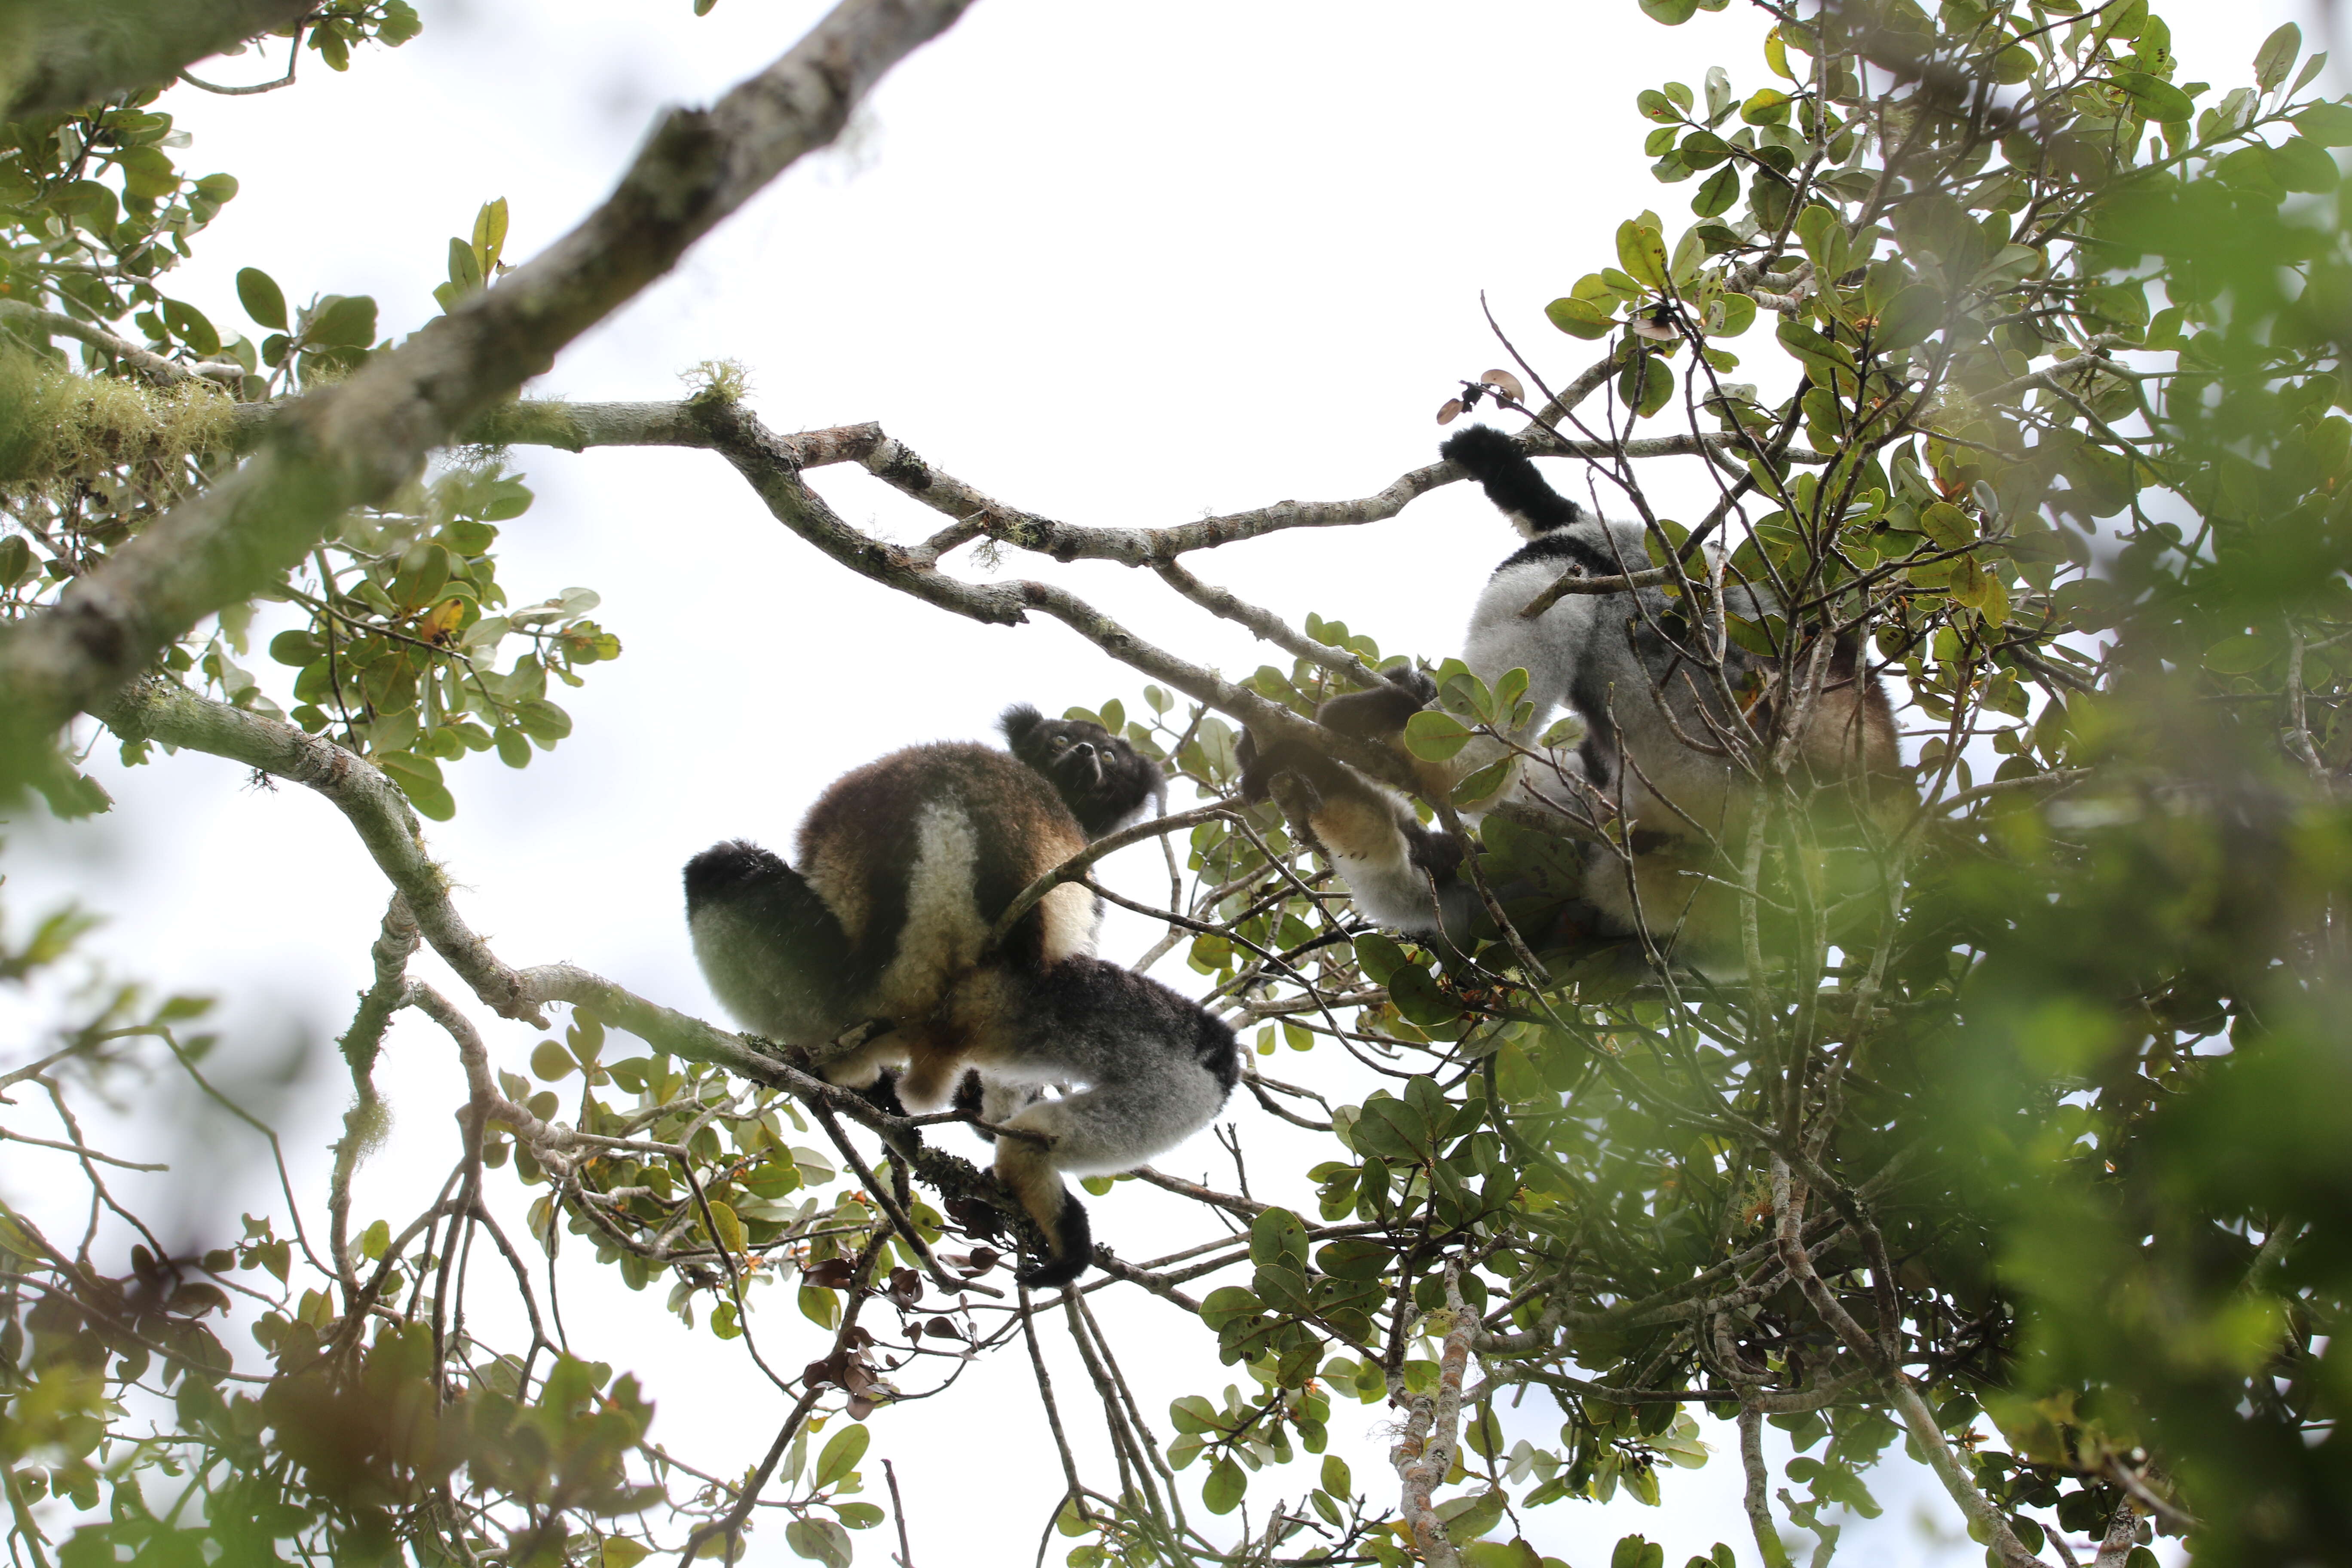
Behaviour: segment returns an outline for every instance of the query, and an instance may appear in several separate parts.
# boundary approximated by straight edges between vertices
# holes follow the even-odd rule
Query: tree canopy
[[[1754,804],[1729,825],[1690,821],[1701,886],[1738,933],[1737,964],[1695,969],[1664,917],[1633,939],[1561,923],[1592,864],[1630,879],[1646,851],[1605,812],[1580,824],[1539,805],[1576,719],[1520,747],[1526,672],[1482,680],[1448,645],[1381,649],[1334,605],[1255,604],[1194,574],[1274,533],[1374,524],[1463,474],[1440,461],[1358,500],[1277,503],[1158,529],[1071,523],[988,497],[872,423],[782,434],[749,408],[741,366],[708,363],[684,400],[593,404],[522,396],[523,385],[794,161],[834,138],[873,82],[966,9],[958,0],[852,0],[709,110],[668,110],[594,214],[536,258],[510,259],[503,200],[450,241],[440,316],[395,342],[364,295],[295,299],[256,266],[226,299],[180,299],[171,278],[238,183],[188,174],[162,88],[234,39],[352,71],[419,28],[404,0],[154,7],[121,0],[81,19],[1,5],[0,401],[0,782],[65,817],[108,809],[86,748],[163,769],[191,750],[316,790],[340,810],[388,885],[371,986],[338,1041],[352,1089],[328,1184],[192,1252],[121,1205],[74,1110],[158,1065],[205,1082],[205,998],[94,991],[53,1040],[19,1047],[6,1138],[71,1153],[92,1217],[79,1239],[0,1211],[0,1445],[17,1561],[578,1563],[741,1554],[768,1534],[824,1563],[893,1553],[868,1449],[985,1357],[1029,1358],[1057,1441],[1067,1562],[1539,1565],[1529,1511],[1624,1492],[1656,1503],[1709,1455],[1694,1412],[1732,1422],[1751,1541],[1623,1540],[1612,1568],[1827,1561],[1898,1439],[1992,1563],[2149,1568],[2159,1534],[2210,1563],[2352,1563],[2352,1466],[2336,1444],[2352,1265],[2352,1051],[2340,1019],[2352,759],[2347,341],[2352,289],[2336,155],[2352,125],[2293,26],[2264,38],[2238,82],[2187,82],[2147,0],[1752,0],[1770,26],[1755,59],[1687,59],[1664,33],[1628,109],[1661,191],[1545,310],[1559,337],[1496,345],[1431,403],[1502,419],[1607,514],[1643,525],[1645,563],[1735,719],[1707,734]],[[1003,1266],[1029,1237],[951,1128],[909,1121],[811,1075],[805,1056],[479,935],[430,846],[491,760],[521,770],[573,731],[561,696],[625,652],[588,589],[509,591],[500,531],[531,508],[530,450],[654,446],[714,453],[814,556],[951,617],[1066,626],[1121,668],[1094,719],[1160,762],[1187,797],[1127,837],[1169,849],[1153,961],[1245,1032],[1247,1107],[1312,1139],[1314,1204],[1291,1208],[1148,1170],[1129,1175],[1195,1205],[1197,1234],[1153,1258],[1102,1247],[1079,1288],[1033,1297]],[[1468,839],[1486,922],[1458,949],[1379,931],[1279,807],[1240,798],[1240,733],[1300,742],[1408,791],[1402,759],[1314,722],[1318,703],[1416,659],[1440,689],[1406,736],[1424,762],[1499,742],[1509,754],[1418,809]],[[657,1387],[571,1354],[534,1274],[566,1242],[741,1352],[783,1415],[721,1475],[687,1470],[648,1428]],[[412,1008],[445,1032],[467,1069],[445,1188],[413,1216],[355,1216],[352,1181],[383,1131],[376,1073],[388,1024]],[[1858,813],[1797,744],[1842,648],[1889,682],[1906,739],[1901,809]],[[1061,566],[1129,566],[1278,651],[1243,679],[1105,615]],[[1143,1409],[1094,1293],[1139,1290],[1184,1315],[1202,1392]],[[941,516],[929,539],[901,543],[845,519],[803,476],[848,464]],[[87,915],[58,910],[0,945],[0,982],[64,972]],[[1391,1411],[1391,1474],[1367,1475],[1324,1449],[1347,1405]],[[530,1331],[506,1343],[465,1312],[467,1287],[513,1290]],[[1497,1408],[1550,1402],[1558,1439],[1504,1441]],[[1666,516],[1656,472],[1705,473],[1705,512]],[[1062,1406],[1099,1400],[1108,1450],[1066,1436]],[[1045,1334],[1076,1346],[1087,1385],[1046,1378]],[[472,993],[446,996],[409,972],[428,945]],[[1638,0],[1667,28],[1731,0]],[[518,1182],[533,1194],[520,1235],[485,1194]],[[1565,574],[1547,596],[1627,587]]]

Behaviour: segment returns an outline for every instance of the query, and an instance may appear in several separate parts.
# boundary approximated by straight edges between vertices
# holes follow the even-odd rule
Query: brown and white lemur
[[[1602,935],[1646,931],[1702,969],[1728,960],[1735,901],[1694,823],[1719,838],[1735,824],[1748,796],[1738,767],[1715,737],[1749,725],[1764,732],[1781,689],[1775,662],[1727,646],[1720,663],[1743,712],[1730,712],[1706,661],[1694,656],[1696,632],[1661,589],[1563,596],[1533,620],[1518,612],[1568,569],[1605,577],[1649,568],[1643,525],[1595,520],[1550,487],[1514,437],[1476,425],[1450,437],[1441,454],[1466,472],[1530,542],[1497,566],[1472,614],[1462,660],[1491,688],[1510,668],[1526,669],[1530,719],[1509,737],[1523,747],[1564,707],[1583,721],[1584,740],[1554,777],[1522,777],[1487,803],[1516,798],[1590,821],[1594,800],[1622,812],[1628,857],[1589,845],[1580,913]],[[1450,835],[1423,827],[1403,798],[1299,744],[1262,747],[1245,736],[1244,795],[1278,800],[1344,877],[1358,909],[1376,924],[1418,935],[1462,937],[1477,917],[1479,900],[1459,869],[1465,847]],[[1884,688],[1850,647],[1829,649],[1800,735],[1798,755],[1816,784],[1851,785],[1864,802],[1888,799],[1899,765],[1893,713]],[[1389,672],[1384,687],[1325,701],[1318,720],[1339,732],[1397,746],[1407,720],[1436,696],[1431,678],[1409,667]],[[1442,766],[1409,760],[1429,791],[1443,791],[1505,752],[1501,743],[1481,736]],[[1742,587],[1725,593],[1730,613],[1758,619],[1765,601]]]
[[[824,792],[800,825],[794,866],[749,842],[720,843],[695,857],[685,868],[688,924],[697,957],[717,997],[745,1027],[805,1051],[828,1082],[889,1093],[913,1113],[976,1103],[984,1119],[1044,1139],[996,1137],[995,1173],[1047,1237],[1051,1252],[1018,1277],[1033,1288],[1066,1284],[1089,1267],[1092,1245],[1087,1212],[1059,1176],[1118,1173],[1148,1161],[1213,1120],[1238,1078],[1234,1032],[1194,1003],[1152,980],[1093,956],[1099,903],[1085,887],[1065,883],[1045,895],[992,952],[986,936],[1021,891],[1096,838],[1129,820],[1163,788],[1157,766],[1097,724],[1044,719],[1033,707],[1013,706],[1000,720],[1013,751],[950,742],[900,750],[844,775]],[[857,1025],[879,1020],[889,1027],[847,1049],[836,1043]]]

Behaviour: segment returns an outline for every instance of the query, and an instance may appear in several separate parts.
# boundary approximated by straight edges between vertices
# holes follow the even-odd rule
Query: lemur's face
[[[1035,724],[1013,745],[1016,756],[1049,781],[1090,837],[1097,836],[1138,810],[1152,795],[1160,782],[1159,768],[1125,741],[1094,722],[1046,719]]]

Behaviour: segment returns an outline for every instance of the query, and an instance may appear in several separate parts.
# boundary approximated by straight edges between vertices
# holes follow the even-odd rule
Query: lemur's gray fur
[[[1610,577],[1649,568],[1643,525],[1592,519],[1550,487],[1512,437],[1475,425],[1445,441],[1441,453],[1468,473],[1529,542],[1496,568],[1471,615],[1462,661],[1491,689],[1508,669],[1525,668],[1529,720],[1508,736],[1524,748],[1563,707],[1582,720],[1585,737],[1572,754],[1556,756],[1557,776],[1521,777],[1476,809],[1515,797],[1578,817],[1589,817],[1591,796],[1623,813],[1633,867],[1595,845],[1588,850],[1584,896],[1603,931],[1670,931],[1682,924],[1695,883],[1675,878],[1675,852],[1695,821],[1715,832],[1737,806],[1737,771],[1715,738],[1743,722],[1727,705],[1707,662],[1693,658],[1696,632],[1660,588],[1561,596],[1533,620],[1518,613],[1567,570]],[[1275,796],[1324,848],[1367,919],[1409,933],[1461,939],[1477,916],[1480,901],[1456,871],[1465,846],[1422,826],[1403,798],[1295,745],[1263,751],[1247,737],[1244,793]],[[1819,775],[1864,777],[1893,770],[1894,722],[1883,689],[1847,650],[1830,658],[1827,681],[1809,711],[1803,752]],[[1332,730],[1395,745],[1409,717],[1436,696],[1430,679],[1409,668],[1391,671],[1383,688],[1331,699],[1318,715]],[[1444,766],[1414,763],[1430,789],[1441,791],[1506,753],[1502,742],[1478,736]],[[1727,645],[1716,658],[1734,688],[1769,670],[1770,663]],[[1753,620],[1764,608],[1758,595],[1736,586],[1723,595],[1728,612]]]
[[[920,1114],[953,1102],[1001,1125],[1046,1139],[997,1137],[996,1173],[1048,1237],[1051,1253],[1020,1277],[1038,1288],[1076,1279],[1092,1258],[1087,1215],[1056,1173],[1100,1173],[1133,1168],[1213,1120],[1238,1076],[1236,1047],[1229,1027],[1168,987],[1092,956],[1100,902],[1076,883],[1055,888],[991,950],[986,935],[1021,890],[1097,837],[1130,819],[1163,788],[1157,767],[1102,728],[1013,707],[1001,720],[1014,754],[978,744],[945,743],[909,748],[853,771],[827,788],[801,824],[794,866],[749,842],[717,844],[685,868],[688,923],[698,960],[719,1001],[747,1027],[807,1052],[823,1077]]]

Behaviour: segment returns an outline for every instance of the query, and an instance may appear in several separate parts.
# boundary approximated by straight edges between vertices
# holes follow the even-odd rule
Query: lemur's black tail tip
[[[1089,1215],[1082,1203],[1066,1189],[1062,1209],[1049,1239],[1055,1251],[1032,1268],[1017,1272],[1016,1282],[1029,1289],[1056,1289],[1081,1277],[1094,1262]]]
[[[1580,521],[1582,515],[1577,505],[1553,489],[1515,438],[1487,426],[1471,426],[1453,435],[1440,447],[1441,455],[1478,481],[1489,500],[1530,536]]]

